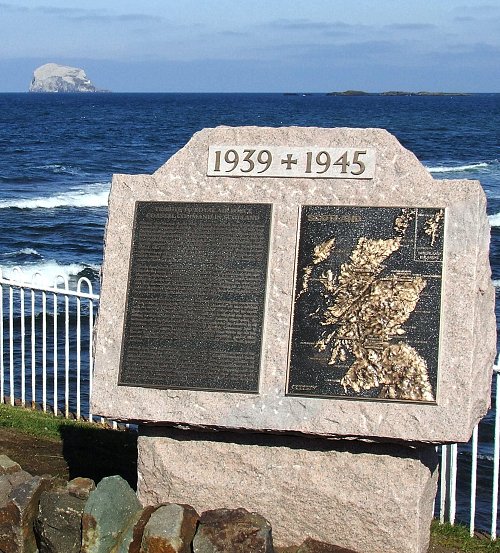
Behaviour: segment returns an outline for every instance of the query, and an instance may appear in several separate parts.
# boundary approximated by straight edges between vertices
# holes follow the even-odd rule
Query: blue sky
[[[68,0],[0,0],[0,92],[27,91],[34,69],[43,63],[52,62],[82,67],[97,86],[119,92],[322,92],[351,89],[371,91],[406,90],[500,92],[500,2],[491,0],[219,0],[87,0],[83,2]]]

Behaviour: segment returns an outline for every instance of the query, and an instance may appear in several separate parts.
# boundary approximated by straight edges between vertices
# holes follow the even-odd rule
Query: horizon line
[[[92,92],[32,92],[27,90],[9,91],[0,91],[0,94],[18,94],[41,95],[69,95],[92,96],[96,94],[101,94],[105,95],[112,94],[270,94],[293,95],[305,96],[314,95],[325,95],[354,97],[376,95],[384,95],[393,97],[410,95],[419,96],[446,96],[463,95],[494,94],[500,94],[500,91],[482,91],[478,92],[456,91],[451,92],[445,91],[417,90],[419,91],[393,89],[381,91],[348,90],[342,91],[315,91],[313,92],[300,90],[296,91],[284,90],[286,91],[217,91],[213,90],[203,91],[115,91],[103,89]]]

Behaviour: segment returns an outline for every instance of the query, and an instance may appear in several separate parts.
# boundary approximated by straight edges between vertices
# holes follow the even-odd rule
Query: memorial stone
[[[273,524],[277,544],[288,545],[287,528],[275,523],[281,509],[271,507],[274,492],[282,499],[284,480],[300,468],[318,462],[317,449],[328,450],[327,465],[343,467],[353,448],[340,438],[400,442],[401,446],[378,445],[377,452],[365,451],[349,469],[342,493],[360,499],[353,491],[361,475],[370,486],[378,479],[374,466],[384,471],[384,488],[378,497],[363,496],[366,503],[396,496],[402,459],[408,468],[413,510],[393,534],[419,536],[412,545],[395,539],[389,550],[371,541],[369,551],[424,551],[435,490],[435,461],[422,462],[421,445],[465,441],[489,406],[491,373],[495,350],[494,296],[488,259],[489,233],[484,194],[478,181],[434,180],[422,164],[391,135],[382,129],[352,129],[220,127],[201,131],[153,175],[114,175],[111,189],[95,353],[92,412],[112,418],[158,426],[154,433],[141,426],[139,441],[139,497],[146,502],[182,501],[200,510],[243,507],[259,512]],[[206,452],[189,478],[221,478],[234,483],[235,459],[249,452],[260,451],[241,491],[232,489],[227,501],[199,492],[200,501],[166,484],[147,466],[155,456],[170,455],[181,467],[193,451]],[[368,551],[361,527],[350,533],[346,517],[326,535],[318,530],[319,521],[304,521],[311,538]],[[299,435],[314,440],[315,447],[239,443],[244,432]],[[232,437],[224,445],[188,430],[173,440],[170,427],[225,431]],[[349,520],[366,511],[360,519],[368,529],[377,511],[361,504],[350,506]],[[273,480],[267,499],[249,489],[252,472],[261,484]],[[313,515],[291,498],[287,506],[289,516],[303,519]],[[222,476],[216,470],[226,462],[232,468]],[[277,477],[272,459],[285,470]],[[186,477],[184,488],[194,490]]]

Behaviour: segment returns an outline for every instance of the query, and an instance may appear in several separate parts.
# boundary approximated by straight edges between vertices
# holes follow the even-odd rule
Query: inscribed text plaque
[[[312,146],[308,147],[273,146],[251,145],[246,146],[236,145],[210,145],[209,150],[207,172],[207,176],[242,177],[253,177],[264,178],[269,177],[339,179],[372,179],[375,173],[376,157],[375,148],[354,148],[341,147],[333,148]]]
[[[271,212],[271,204],[160,202],[137,202],[134,223],[123,343],[118,384],[128,386],[258,393]]]

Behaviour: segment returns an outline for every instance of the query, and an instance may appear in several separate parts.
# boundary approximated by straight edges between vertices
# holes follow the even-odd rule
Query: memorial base
[[[153,505],[166,502],[188,503],[199,512],[219,508],[243,508],[260,514],[271,522],[275,546],[285,546],[302,543],[306,537],[338,545],[364,553],[423,553],[427,551],[437,483],[437,456],[434,446],[409,447],[395,444],[379,444],[348,440],[330,440],[304,437],[224,432],[211,433],[162,427],[140,427],[138,443],[138,496],[143,504]]]

